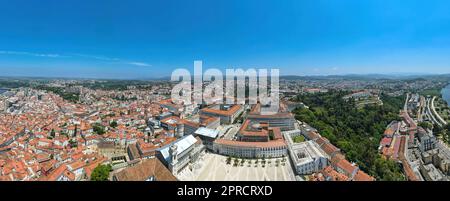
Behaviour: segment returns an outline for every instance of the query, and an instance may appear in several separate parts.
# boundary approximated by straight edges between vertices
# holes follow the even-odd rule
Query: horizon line
[[[288,77],[337,77],[358,76],[373,76],[396,77],[401,77],[424,76],[450,76],[450,73],[416,73],[412,72],[408,73],[404,72],[397,72],[395,73],[354,73],[338,74],[334,74],[300,75],[292,74],[280,75],[279,78]],[[104,77],[90,77],[72,76],[74,77],[66,76],[33,76],[11,75],[4,75],[0,77],[0,79],[7,78],[35,79],[64,79],[87,80],[132,80],[141,81],[164,80],[170,80],[171,75],[155,77],[141,78],[135,77],[137,78],[128,78],[108,77],[110,78]]]

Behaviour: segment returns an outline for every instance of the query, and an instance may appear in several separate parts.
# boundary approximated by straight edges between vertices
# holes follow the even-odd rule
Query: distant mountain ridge
[[[317,80],[340,79],[408,79],[429,78],[436,77],[443,78],[441,77],[450,78],[450,74],[436,74],[404,73],[390,73],[388,74],[355,74],[333,75],[281,75],[279,80],[300,80],[298,79],[307,80]],[[139,80],[146,81],[144,80],[153,81],[169,81],[171,78],[171,76],[154,77],[152,78],[148,77],[123,79],[115,78],[94,78],[60,77],[52,77],[38,76],[34,77],[26,76],[0,76],[0,79],[53,79],[80,80]],[[225,74],[224,77],[225,80]],[[193,79],[193,77],[190,78]]]

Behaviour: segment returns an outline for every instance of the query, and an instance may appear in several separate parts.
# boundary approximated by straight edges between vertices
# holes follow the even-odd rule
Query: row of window
[[[286,151],[287,151],[285,147],[267,148],[262,149],[248,148],[239,148],[226,146],[223,146],[219,147],[218,152],[221,154],[232,156],[243,157],[248,157],[252,158],[265,156],[266,157],[282,157],[286,155]]]

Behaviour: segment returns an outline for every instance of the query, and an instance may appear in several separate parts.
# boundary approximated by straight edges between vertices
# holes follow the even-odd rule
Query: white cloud
[[[109,61],[120,61],[120,59],[116,58],[112,58],[101,56],[90,55],[82,54],[73,54],[71,55],[82,57],[94,59],[98,60]]]
[[[0,54],[17,55],[24,55],[28,56],[45,57],[56,58],[63,57],[67,57],[69,56],[64,56],[57,54],[46,54],[38,53],[28,52],[12,51],[0,51]]]
[[[128,64],[138,66],[147,67],[151,67],[151,65],[146,63],[140,62],[128,62]]]
[[[134,61],[127,61],[117,58],[113,58],[101,56],[92,55],[80,54],[72,54],[72,55],[80,57],[88,58],[98,60],[105,61],[109,61],[131,65],[145,67],[151,67],[151,65],[147,63]]]
[[[58,58],[77,57],[81,57],[91,59],[102,61],[104,61],[118,63],[143,67],[151,67],[151,65],[147,63],[143,62],[133,61],[128,61],[117,58],[113,58],[109,57],[92,55],[82,54],[70,54],[66,55],[56,54],[51,54],[35,53],[31,52],[15,51],[8,51],[0,50],[0,54],[7,55],[17,55],[32,56],[39,57]]]

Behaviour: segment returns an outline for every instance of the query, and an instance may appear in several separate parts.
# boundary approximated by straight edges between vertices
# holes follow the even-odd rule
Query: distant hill
[[[361,80],[372,79],[402,79],[406,80],[413,79],[428,79],[436,77],[437,78],[450,78],[450,74],[420,74],[408,73],[402,74],[398,73],[392,74],[358,74],[336,75],[328,75],[306,76],[302,76],[290,75],[280,76],[280,79],[289,80],[296,80],[300,79],[305,80],[317,80],[338,79],[357,79]]]
[[[280,79],[287,80],[328,80],[332,79],[341,80],[348,80],[355,79],[359,80],[378,79],[399,79],[408,80],[417,79],[450,78],[450,74],[428,74],[406,73],[392,73],[390,74],[357,74],[335,75],[286,75],[280,76]],[[152,77],[145,77],[130,79],[118,79],[96,78],[82,78],[72,77],[74,78],[66,77],[43,77],[41,76],[37,77],[7,76],[0,76],[0,79],[6,80],[10,79],[25,80],[54,80],[58,79],[67,80],[130,80],[153,81],[169,81],[172,76]],[[225,74],[223,78],[225,80]],[[193,77],[190,78],[193,80]]]

